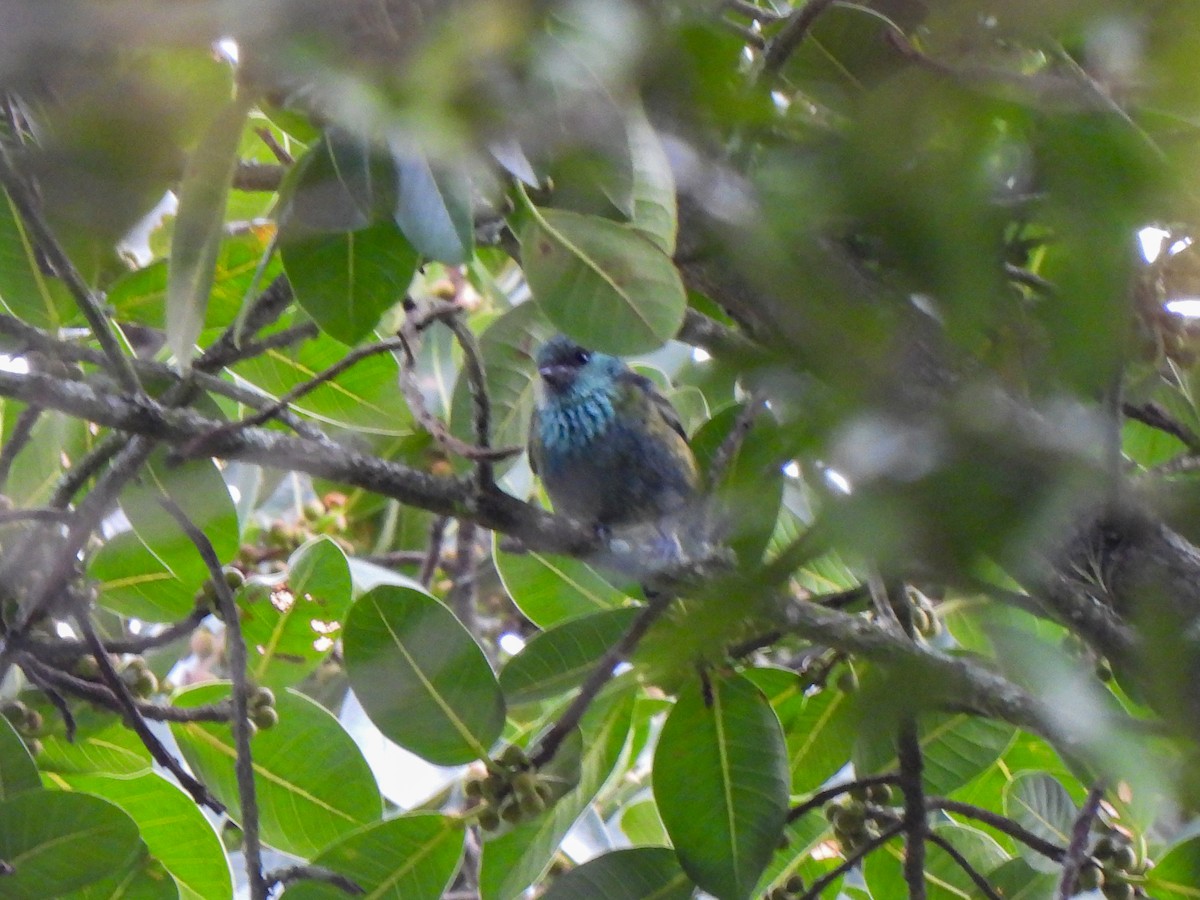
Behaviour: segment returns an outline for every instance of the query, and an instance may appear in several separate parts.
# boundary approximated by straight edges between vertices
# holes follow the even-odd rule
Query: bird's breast
[[[565,404],[542,410],[540,417],[540,436],[545,449],[552,454],[570,456],[589,452],[590,447],[608,431],[614,416],[612,403],[609,398],[603,396],[572,404]]]

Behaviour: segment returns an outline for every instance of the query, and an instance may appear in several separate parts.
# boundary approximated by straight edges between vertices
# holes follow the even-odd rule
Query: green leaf
[[[521,234],[522,262],[535,301],[548,318],[563,331],[588,347],[621,356],[657,349],[677,333],[686,309],[686,293],[671,258],[640,233],[606,219],[553,209],[536,210],[532,206],[532,219]]]
[[[1060,846],[1067,847],[1070,843],[1072,830],[1077,814],[1076,805],[1066,790],[1056,778],[1041,772],[1027,772],[1019,775],[1005,787],[1005,814],[1034,834]],[[1060,865],[1035,852],[1019,841],[1016,847],[1029,865],[1041,872],[1060,872]]]
[[[55,331],[70,313],[71,300],[62,285],[43,274],[38,258],[20,215],[7,191],[0,190],[0,302],[5,312],[22,320],[32,326]]]
[[[507,832],[485,839],[480,870],[480,900],[511,900],[522,895],[526,888],[540,878],[551,864],[567,832],[607,781],[621,757],[629,734],[634,698],[631,682],[617,682],[601,693],[581,722],[574,744],[581,749],[577,783],[544,813],[534,820],[517,825]],[[555,775],[560,770],[576,768],[563,758],[570,755],[572,741],[568,739],[547,768],[546,774]]]
[[[310,237],[316,234],[330,234],[360,230],[389,214],[393,202],[394,188],[390,160],[376,151],[368,139],[337,129],[328,129],[297,163],[280,190],[280,210],[281,236],[285,242]]]
[[[786,738],[792,790],[795,794],[807,793],[821,786],[849,762],[859,721],[849,694],[829,687],[810,694],[810,686],[794,672],[780,669],[753,668],[746,671],[744,675],[764,692],[781,723]]]
[[[515,705],[548,699],[573,689],[579,685],[603,655],[627,630],[641,612],[633,607],[611,610],[571,619],[533,637],[521,652],[507,662],[500,674],[499,682],[509,703]]]
[[[1023,859],[1010,859],[985,875],[988,881],[1005,900],[1043,900],[1054,895],[1054,891],[1059,882],[1059,875],[1040,872],[1033,868]]]
[[[142,847],[136,824],[117,807],[95,796],[52,791],[26,791],[0,803],[0,858],[15,870],[2,878],[3,892],[6,900],[44,900],[65,895],[133,864]]]
[[[44,410],[33,428],[31,440],[17,455],[5,484],[5,493],[16,507],[41,505],[48,499],[65,470],[65,465],[74,465],[95,443],[84,422],[56,411]],[[8,400],[4,405],[5,440],[9,438],[12,427],[24,405]]]
[[[1013,740],[1018,729],[1006,723],[962,713],[932,713],[921,716],[919,726],[919,741],[924,757],[923,780],[927,794],[947,796],[986,770],[1000,758]],[[864,729],[856,743],[853,756],[856,770],[862,776],[893,770],[897,765],[893,735],[877,733],[875,729]]]
[[[550,889],[543,896],[544,900],[655,900],[686,900],[693,896],[695,887],[682,870],[673,851],[666,847],[637,847],[606,853],[572,870],[554,881]]]
[[[407,435],[413,432],[412,414],[398,389],[399,364],[393,354],[371,354],[331,381],[323,384],[293,402],[293,409],[330,423],[374,434]],[[346,345],[330,337],[321,335],[316,338],[283,348],[275,349],[234,366],[235,373],[272,397],[277,398],[340,361],[346,355]],[[281,328],[299,324],[296,316],[286,316],[280,321]]]
[[[106,541],[89,561],[88,576],[95,581],[100,605],[120,615],[155,622],[170,622],[183,618],[196,606],[195,590],[206,576],[203,566],[193,546],[175,548],[187,558],[181,559],[167,558],[182,574],[177,574],[145,546],[132,530],[115,535]]]
[[[633,202],[631,226],[646,237],[668,256],[674,253],[677,231],[677,216],[674,178],[669,161],[657,134],[641,109],[630,114],[627,127],[633,168],[632,196]]]
[[[367,714],[386,737],[432,762],[444,765],[462,764],[484,757],[500,735],[505,719],[504,697],[489,664],[476,641],[448,608],[431,596],[415,589],[382,585],[363,595],[352,607],[346,621],[343,638],[346,667],[352,685]]]
[[[975,885],[959,865],[940,847],[929,843],[925,868],[927,896],[930,900],[973,900],[978,896]],[[878,851],[868,856],[863,867],[863,876],[874,897],[902,897],[908,894],[902,867],[903,840],[895,838]],[[990,871],[1006,861],[1007,856],[991,837],[976,829],[958,825],[942,823],[934,826],[936,833],[947,841],[978,871]]]
[[[130,866],[121,871],[110,873],[104,878],[77,891],[72,892],[58,900],[179,900],[182,891],[161,862],[147,854],[143,854]]]
[[[41,789],[41,783],[37,768],[24,743],[7,718],[0,716],[0,802],[24,791]]]
[[[379,820],[382,802],[374,778],[357,745],[329,712],[312,700],[290,689],[276,695],[276,706],[281,721],[274,727],[257,731],[252,742],[256,788],[263,839],[267,844],[307,859],[359,827]],[[171,729],[190,768],[229,809],[231,817],[239,821],[241,814],[234,767],[236,755],[230,728],[226,723],[172,723]],[[220,702],[230,695],[228,683],[193,686],[175,695],[174,705],[187,708]]]
[[[275,233],[274,227],[258,225],[225,237],[220,241],[214,265],[211,285],[204,311],[203,328],[223,328],[236,317],[256,280],[262,284],[268,283],[283,271],[277,255],[272,255],[265,268],[259,272],[264,257],[271,248]],[[108,292],[107,299],[119,320],[139,323],[154,328],[166,327],[169,263],[163,260],[122,275]]]
[[[134,531],[149,550],[166,565],[174,565],[178,575],[207,571],[193,543],[161,502],[165,497],[174,502],[195,527],[202,531],[211,543],[218,559],[224,561],[232,560],[239,549],[239,523],[233,500],[216,464],[210,459],[189,460],[176,464],[168,464],[166,450],[158,450],[141,469],[139,478],[121,493],[120,504]]]
[[[418,255],[397,227],[392,222],[381,222],[355,231],[294,237],[281,242],[282,261],[297,301],[326,334],[351,346],[370,334],[384,312],[400,301],[407,290],[417,267]]]
[[[432,163],[426,154],[414,146],[405,146],[394,141],[390,149],[397,180],[396,203],[394,213],[395,222],[417,251],[424,256],[451,265],[458,265],[469,259],[474,241],[474,225],[472,205],[472,186],[469,176],[453,167]]]
[[[594,568],[581,560],[544,553],[530,552],[517,554],[501,551],[495,540],[493,549],[496,568],[507,592],[523,615],[540,628],[547,629],[573,618],[622,608],[627,600],[626,594],[611,584]]]
[[[399,817],[356,831],[327,849],[313,860],[314,864],[346,876],[363,889],[371,900],[439,900],[455,873],[462,853],[464,832],[462,822],[451,817],[429,814],[417,814]],[[348,896],[338,888],[310,881],[302,881],[287,889],[285,896],[290,900],[337,900]]]
[[[1192,837],[1172,847],[1148,873],[1147,882],[1144,887],[1148,895],[1158,900],[1195,900],[1200,897],[1200,837]]]
[[[166,319],[167,342],[181,370],[188,370],[202,328],[214,278],[214,270],[222,238],[227,197],[238,159],[238,145],[251,105],[248,92],[243,92],[216,115],[209,129],[188,159],[179,189],[179,201],[170,254]]]
[[[66,741],[64,726],[58,713],[47,703],[39,708],[45,722],[45,732],[39,738],[43,748],[36,759],[41,772],[74,773],[100,773],[114,775],[138,775],[150,770],[152,761],[149,752],[134,732],[128,728],[111,712],[82,707],[75,709],[76,731],[74,741]]]
[[[74,791],[99,796],[123,809],[136,823],[149,850],[177,882],[182,896],[199,900],[214,900],[232,897],[233,885],[227,857],[217,833],[193,800],[179,788],[153,771],[129,778],[104,775],[57,775],[51,780]]]
[[[249,652],[249,673],[255,683],[276,688],[291,686],[303,680],[330,651],[341,630],[341,623],[352,599],[352,587],[349,565],[343,550],[329,538],[324,537],[305,543],[288,560],[287,580],[268,586],[253,579],[237,593],[243,631]]]
[[[660,813],[685,871],[698,885],[722,900],[743,900],[749,898],[777,845],[786,820],[789,792],[786,746],[780,724],[760,690],[742,676],[712,677],[705,688],[693,682],[683,691],[665,723],[655,752],[653,786]]]

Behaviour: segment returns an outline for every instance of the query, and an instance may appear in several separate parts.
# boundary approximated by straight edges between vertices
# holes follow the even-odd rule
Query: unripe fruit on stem
[[[478,820],[480,827],[487,831],[494,831],[500,826],[500,818],[496,811],[490,807],[485,807],[480,812],[478,816]]]
[[[251,723],[261,729],[268,729],[273,727],[278,724],[280,716],[277,710],[272,706],[260,706],[251,710],[249,716]]]
[[[276,696],[270,688],[263,686],[259,686],[254,689],[248,698],[247,702],[250,707],[260,708],[265,707],[274,707],[276,703]]]

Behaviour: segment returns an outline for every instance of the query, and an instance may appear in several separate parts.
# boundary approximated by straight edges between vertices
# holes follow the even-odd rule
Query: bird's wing
[[[668,426],[678,434],[683,440],[687,442],[687,435],[680,417],[678,413],[667,398],[660,393],[652,381],[648,378],[631,371],[622,374],[619,378],[636,387],[650,400],[652,407],[656,408]]]

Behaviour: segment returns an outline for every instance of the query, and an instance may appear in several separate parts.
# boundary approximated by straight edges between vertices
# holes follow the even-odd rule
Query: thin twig
[[[903,829],[903,824],[897,824],[868,841],[847,856],[841,864],[820,878],[801,896],[798,900],[820,900],[822,892],[835,881],[848,872],[864,858],[892,838],[900,834]]]
[[[1200,453],[1200,437],[1190,428],[1171,415],[1157,403],[1151,402],[1137,404],[1126,401],[1121,404],[1121,411],[1124,416],[1177,438],[1193,453]]]
[[[287,170],[285,166],[276,164],[241,161],[237,166],[234,173],[231,186],[236,190],[247,192],[273,192],[279,189]]]
[[[987,900],[1003,900],[987,880],[951,843],[935,831],[931,831],[926,836],[929,841],[943,850],[968,876]]]
[[[77,610],[74,619],[90,648],[104,682],[114,695],[125,718],[126,723],[137,735],[150,752],[155,761],[167,769],[199,804],[207,806],[217,813],[225,813],[225,808],[209,791],[206,786],[188,772],[163,745],[149,727],[128,687],[116,671],[91,620],[90,612],[86,610]]]
[[[77,724],[66,700],[53,684],[42,676],[33,665],[27,665],[22,662],[22,670],[29,681],[42,691],[59,713],[64,725],[64,737],[68,743],[73,743],[76,732]]]
[[[311,865],[299,865],[271,871],[264,876],[265,889],[268,893],[276,887],[286,887],[299,881],[314,881],[331,885],[352,896],[366,894],[365,890],[349,878],[322,867]]]
[[[0,452],[0,493],[4,493],[13,462],[18,454],[27,444],[32,435],[33,429],[41,415],[43,409],[35,404],[27,407],[20,413],[7,441]]]
[[[785,17],[773,11],[761,8],[746,0],[724,0],[724,7],[730,11],[761,22],[775,22]]]
[[[807,35],[816,19],[833,4],[834,0],[809,0],[805,4],[790,15],[783,26],[770,43],[765,52],[762,72],[767,79],[772,80],[776,77],[789,57],[793,54]]]
[[[193,543],[208,569],[210,578],[226,628],[226,644],[232,688],[233,717],[231,725],[236,751],[235,769],[244,839],[243,849],[252,900],[266,900],[267,890],[263,875],[258,811],[248,715],[247,654],[236,603],[232,590],[225,579],[221,563],[210,541],[173,500],[164,496],[159,501]]]
[[[124,639],[112,639],[104,642],[105,649],[112,654],[140,654],[150,649],[167,645],[190,634],[208,615],[208,609],[198,607],[186,617],[155,632]],[[25,639],[21,644],[21,649],[29,652],[41,659],[54,661],[75,659],[90,652],[84,643],[68,641],[40,642]]]
[[[356,348],[335,364],[293,388],[255,414],[237,421],[228,423],[208,434],[200,435],[175,452],[180,458],[189,458],[208,455],[205,451],[211,446],[218,443],[236,431],[250,427],[256,427],[283,413],[292,402],[335,378],[362,360],[368,357],[401,349],[404,343],[399,339],[390,339]]]
[[[19,658],[19,664],[31,681],[41,682],[93,704],[115,712],[125,712],[125,708],[114,692],[103,684],[55,668],[35,658],[31,654],[23,653]],[[195,722],[229,722],[231,715],[231,706],[226,702],[194,707],[164,706],[134,699],[137,712],[147,720],[184,723]]]
[[[473,635],[478,635],[478,625],[475,604],[476,599],[475,580],[476,542],[478,527],[468,519],[458,519],[455,546],[455,557],[449,572],[451,583],[451,587],[447,597],[448,604],[467,631]]]
[[[615,667],[626,658],[653,624],[669,607],[673,599],[670,594],[649,592],[648,602],[620,639],[609,648],[599,662],[594,666],[582,685],[578,694],[562,715],[540,740],[537,749],[529,758],[535,768],[543,766],[553,758],[562,742],[578,724],[601,689],[611,678]]]
[[[441,560],[445,532],[450,518],[446,516],[436,516],[431,524],[427,549],[424,556],[418,576],[418,580],[426,589],[431,585],[433,577]]]
[[[473,424],[475,444],[485,452],[491,450],[491,411],[481,351],[474,334],[458,316],[446,318],[445,323],[455,336],[464,354],[463,370],[467,378],[473,404]],[[476,487],[481,495],[494,488],[494,470],[491,458],[485,455],[476,460]]]
[[[448,452],[472,460],[488,459],[499,460],[519,454],[524,448],[515,446],[495,449],[470,444],[452,435],[443,422],[428,409],[416,377],[416,353],[418,325],[407,321],[400,335],[404,350],[401,361],[400,384],[402,393],[417,422]]]
[[[41,507],[12,509],[0,511],[0,524],[6,524],[23,521],[31,521],[55,523],[64,523],[70,520],[70,513],[65,510]]]
[[[1099,811],[1106,784],[1101,780],[1092,786],[1077,816],[1072,828],[1071,839],[1062,862],[1062,873],[1059,891],[1060,900],[1068,900],[1074,895],[1078,873],[1086,857],[1091,826]]]

